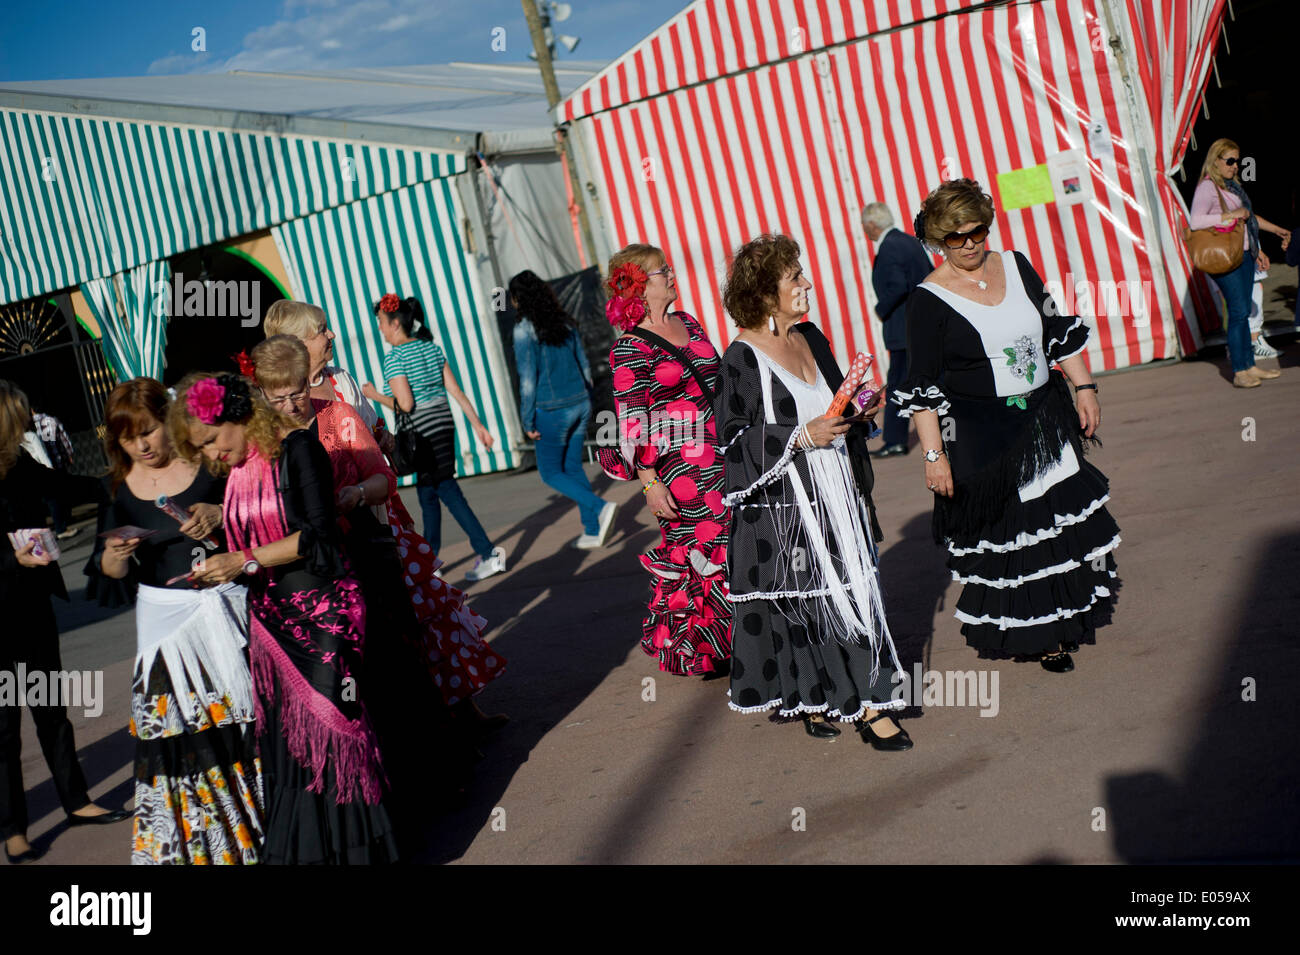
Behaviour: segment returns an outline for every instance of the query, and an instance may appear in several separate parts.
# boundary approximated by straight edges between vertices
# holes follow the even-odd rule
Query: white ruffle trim
[[[1091,330],[1085,326],[1082,317],[1076,316],[1073,324],[1067,328],[1060,338],[1050,338],[1044,345],[1044,353],[1051,361],[1059,361],[1076,353],[1086,346]],[[1067,355],[1053,357],[1051,353],[1052,346],[1058,344],[1065,345],[1071,334],[1081,326],[1085,327],[1085,333],[1083,343],[1080,348]]]
[[[950,403],[944,394],[937,386],[931,385],[923,392],[919,389],[914,389],[908,393],[895,389],[893,401],[899,406],[897,413],[900,417],[909,417],[917,411],[934,411],[940,416],[950,411]],[[915,403],[904,406],[903,402],[914,402],[918,397],[931,400],[943,399],[940,405],[936,407]]]
[[[999,630],[1013,629],[1040,625],[1068,618],[1090,610],[1100,598],[1111,596],[1111,590],[1105,586],[1097,585],[1091,600],[1086,606],[1079,608],[1059,608],[1052,614],[1026,620],[1006,617],[994,618],[987,615],[977,618],[958,609],[954,612],[954,616],[963,623],[996,625]],[[1115,571],[1108,571],[1112,578],[1118,577]]]
[[[864,703],[856,713],[844,714],[837,710],[830,709],[830,703],[819,706],[809,706],[803,703],[792,709],[779,708],[779,716],[790,717],[805,714],[821,714],[830,721],[841,722],[853,722],[861,718],[868,709],[877,710],[898,710],[906,708],[907,700],[892,700],[879,703]],[[744,714],[766,712],[783,706],[784,700],[778,699],[752,707],[742,707],[728,700],[728,706],[732,711]],[[731,695],[728,689],[728,698]]]
[[[1117,534],[1111,541],[1087,554],[1080,560],[1073,559],[1015,579],[1000,578],[995,580],[983,578],[976,575],[963,576],[953,569],[951,579],[963,584],[973,583],[984,586],[1000,589],[1017,587],[1026,582],[1064,573],[1080,567],[1089,562],[1114,550],[1121,542],[1121,537]]]
[[[725,565],[721,565],[711,562],[706,555],[697,549],[692,549],[687,556],[687,561],[700,577],[711,577],[726,569]],[[665,580],[680,580],[683,575],[678,572],[661,571],[651,567],[649,572]]]
[[[997,544],[987,541],[982,541],[974,547],[965,548],[954,547],[950,540],[947,546],[951,556],[958,556],[988,552],[1002,553],[1025,548],[1060,535],[1064,527],[1081,523],[1109,501],[1109,493],[1092,502],[1080,513],[1069,515],[1054,515],[1053,526],[1033,532],[1022,532],[1014,539],[1004,544]]]
[[[774,482],[785,472],[793,458],[796,443],[801,430],[797,428],[792,431],[782,455],[771,468],[745,489],[725,495],[723,499],[724,506],[731,507],[746,497],[758,488]]]
[[[794,599],[827,596],[834,592],[847,590],[848,584],[842,584],[837,588],[825,588],[806,590],[792,590],[772,592],[758,592],[742,594],[727,593],[727,599],[732,602],[740,602],[763,599]]]

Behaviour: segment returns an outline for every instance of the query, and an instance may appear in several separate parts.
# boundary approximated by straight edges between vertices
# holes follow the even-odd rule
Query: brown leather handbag
[[[1210,275],[1221,275],[1232,271],[1241,265],[1244,253],[1243,231],[1245,219],[1239,218],[1234,220],[1231,227],[1217,226],[1198,230],[1184,229],[1184,238],[1196,268]],[[1228,211],[1221,192],[1216,185],[1216,192],[1222,212],[1226,215]]]

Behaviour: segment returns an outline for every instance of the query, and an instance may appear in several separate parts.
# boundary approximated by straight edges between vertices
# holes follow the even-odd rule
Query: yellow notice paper
[[[1040,204],[1053,202],[1055,198],[1051,176],[1047,164],[998,173],[997,178],[1001,209],[1006,210],[1018,209]]]

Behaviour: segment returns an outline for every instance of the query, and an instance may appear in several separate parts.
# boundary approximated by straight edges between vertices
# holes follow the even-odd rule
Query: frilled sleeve
[[[655,468],[660,451],[652,439],[652,347],[632,337],[624,337],[615,343],[610,354],[613,393],[616,408],[619,443],[618,448],[602,448],[598,456],[602,468],[612,479],[631,480],[637,477],[637,470]]]
[[[1041,278],[1025,256],[1015,251],[1014,256],[1026,293],[1041,315],[1043,322],[1043,351],[1050,362],[1057,362],[1075,355],[1086,347],[1090,332],[1089,328],[1079,316],[1062,315],[1059,308],[1047,290]]]
[[[756,356],[748,345],[738,342],[729,347],[722,358],[722,387],[718,405],[721,421],[719,441],[724,460],[725,490],[723,502],[728,508],[741,503],[759,489],[780,479],[789,467],[795,454],[799,428],[798,420],[781,415],[778,406],[776,423],[766,422],[761,374]]]
[[[907,301],[907,345],[908,367],[904,380],[889,398],[898,408],[899,417],[907,418],[918,412],[933,411],[940,415],[946,414],[950,407],[948,399],[941,387],[946,319],[946,308],[938,297],[924,288],[918,288]]]
[[[332,469],[329,456],[320,442],[308,430],[293,431],[284,439],[280,468],[285,505],[286,524],[291,532],[300,532],[298,554],[306,560],[307,569],[317,576],[335,578],[343,576],[345,572],[341,549],[341,533],[337,523]]]
[[[105,552],[106,539],[100,535],[111,529],[128,523],[117,511],[114,501],[110,494],[109,478],[104,478],[98,485],[97,505],[96,534],[93,550],[83,570],[86,577],[85,599],[97,601],[100,606],[108,608],[117,608],[134,602],[138,586],[137,562],[128,560],[126,577],[119,579],[106,576],[102,571],[102,559]]]

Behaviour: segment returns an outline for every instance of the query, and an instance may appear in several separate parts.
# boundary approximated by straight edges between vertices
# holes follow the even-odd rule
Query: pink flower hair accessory
[[[187,394],[187,408],[193,417],[205,424],[211,425],[216,424],[222,412],[226,390],[215,378],[202,379],[192,385]]]

